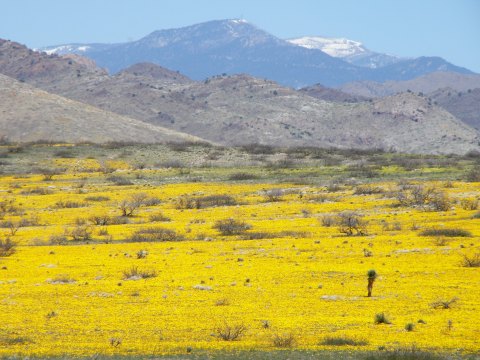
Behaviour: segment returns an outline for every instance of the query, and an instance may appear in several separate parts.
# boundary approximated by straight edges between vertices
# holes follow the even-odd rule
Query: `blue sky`
[[[457,65],[466,67],[480,74],[480,0],[279,0],[77,0],[0,0],[2,10],[0,14],[0,37],[17,41],[31,47],[37,47],[75,42],[121,42],[138,39],[155,30],[185,26],[214,19],[243,18],[278,37],[285,38],[313,35],[344,37],[363,42],[371,50],[402,56],[440,56]]]

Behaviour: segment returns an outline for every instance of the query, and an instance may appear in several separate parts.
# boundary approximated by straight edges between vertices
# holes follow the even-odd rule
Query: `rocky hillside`
[[[81,142],[86,141],[102,143],[112,141],[160,142],[165,141],[191,141],[200,140],[191,136],[167,129],[155,126],[136,120],[105,111],[95,107],[48,93],[0,74],[0,136],[11,141],[25,142],[43,140],[52,141]]]

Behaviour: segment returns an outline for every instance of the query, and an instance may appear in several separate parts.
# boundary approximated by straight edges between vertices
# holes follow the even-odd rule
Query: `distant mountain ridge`
[[[377,61],[376,69],[363,65],[357,66],[363,62],[371,63],[374,57],[382,54],[371,53],[369,60],[356,55],[348,59],[334,57],[317,48],[307,48],[276,37],[244,20],[232,19],[211,21],[181,28],[155,31],[139,40],[125,43],[113,44],[69,44],[46,47],[39,50],[59,54],[74,53],[91,58],[100,66],[114,73],[140,62],[150,62],[178,71],[195,80],[203,80],[208,77],[224,73],[230,74],[247,73],[256,77],[271,79],[283,85],[297,88],[318,83],[328,86],[337,86],[354,81],[368,80],[382,82],[388,80],[406,80],[421,75],[439,70],[470,74],[469,70],[451,64],[440,58],[428,57],[414,59],[388,60],[385,56]]]

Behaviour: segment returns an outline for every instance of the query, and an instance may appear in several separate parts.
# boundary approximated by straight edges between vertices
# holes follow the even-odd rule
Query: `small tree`
[[[148,196],[144,193],[136,193],[138,194],[133,194],[130,198],[122,200],[118,205],[122,213],[122,216],[132,216],[135,211],[144,204]]]
[[[367,272],[368,280],[367,291],[368,289],[368,297],[371,297],[373,288],[373,285],[377,277],[377,274],[375,270],[372,269]]]
[[[17,244],[9,238],[8,237],[4,240],[0,239],[0,257],[7,257],[15,253]]]
[[[346,211],[338,214],[337,219],[338,228],[340,232],[345,234],[349,236],[354,234],[359,235],[367,235],[367,228],[368,222],[362,219],[361,215],[355,212],[351,211]]]

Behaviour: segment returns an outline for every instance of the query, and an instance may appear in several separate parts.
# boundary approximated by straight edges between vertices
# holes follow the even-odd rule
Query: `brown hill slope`
[[[23,79],[49,91],[114,112],[147,122],[195,135],[222,144],[245,144],[254,142],[287,146],[296,145],[354,148],[384,148],[407,152],[428,153],[463,153],[478,148],[478,132],[456,119],[450,114],[421,97],[409,93],[375,101],[349,104],[323,101],[271,82],[244,75],[211,78],[203,82],[190,82],[151,75],[158,72],[153,68],[140,71],[127,71],[110,77],[99,70],[84,69],[78,77],[75,69],[66,75],[53,70],[48,76],[40,77],[35,73]],[[38,61],[48,68],[51,62],[62,70],[69,67],[44,53]],[[0,72],[4,72],[5,62],[10,72],[16,66],[0,55]],[[9,46],[8,51],[13,52],[19,51]],[[27,56],[28,50],[20,49]]]
[[[466,90],[480,87],[480,75],[474,74],[462,74],[450,72],[435,72],[406,81],[389,81],[382,83],[368,81],[354,82],[343,85],[337,89],[347,93],[358,96],[371,97],[382,97],[392,95],[397,93],[411,91],[417,93],[429,93],[439,89],[448,87],[457,91],[468,91]]]
[[[444,88],[446,89],[441,89],[429,94],[428,95],[435,103],[448,111],[456,117],[471,126],[479,130],[480,130],[480,88],[472,89],[465,91],[456,91],[450,88]]]
[[[370,100],[367,97],[349,94],[339,90],[323,86],[320,84],[316,84],[314,85],[302,88],[299,91],[316,98],[327,101],[346,103],[353,103]]]
[[[143,122],[105,111],[85,104],[48,93],[0,74],[0,135],[10,140],[24,142],[42,140],[75,142],[88,141],[101,143],[111,141],[130,141],[134,139],[139,142],[182,141],[191,141],[196,140],[194,137],[147,124]]]

